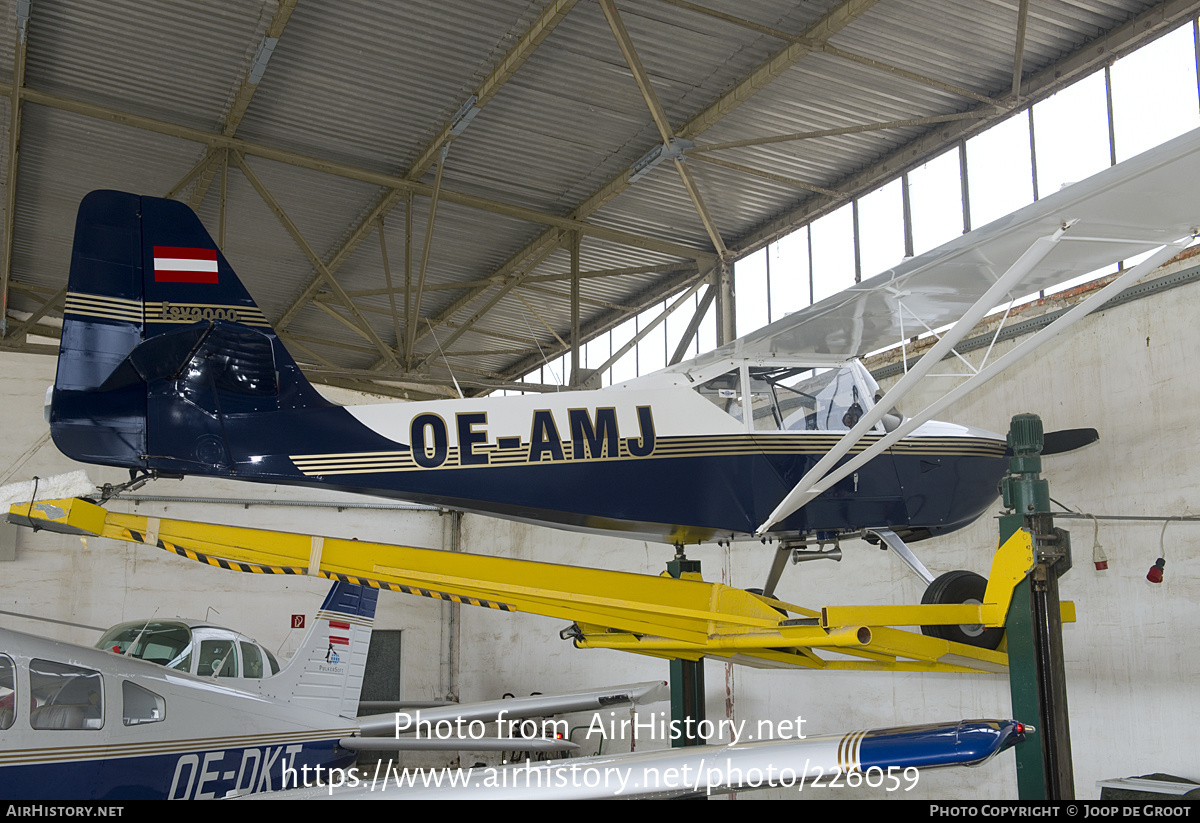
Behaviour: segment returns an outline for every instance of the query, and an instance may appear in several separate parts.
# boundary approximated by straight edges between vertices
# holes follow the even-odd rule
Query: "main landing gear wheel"
[[[923,605],[982,604],[988,580],[977,574],[963,569],[942,574],[929,585],[922,599]],[[1000,645],[1004,632],[1003,628],[986,628],[981,625],[964,625],[930,625],[921,627],[922,633],[929,636],[973,646],[994,650]]]

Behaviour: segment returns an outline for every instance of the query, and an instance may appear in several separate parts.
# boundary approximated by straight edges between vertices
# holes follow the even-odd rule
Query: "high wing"
[[[1002,297],[1017,298],[1131,258],[1195,233],[1200,223],[1200,130],[1196,130],[1076,183],[930,251],[904,261],[889,270],[703,355],[625,384],[662,380],[661,375],[688,375],[734,358],[767,358],[808,354],[848,361],[959,320],[1039,238],[1051,236],[1070,222],[1070,228],[1035,268],[1015,280]]]
[[[428,779],[412,772],[347,770],[312,776],[322,781],[257,799],[608,799],[693,797],[750,789],[782,788],[801,791],[805,784],[868,786],[893,791],[915,785],[919,769],[980,764],[1021,741],[1032,728],[1011,720],[974,720],[717,746],[703,746],[523,764],[500,768],[471,768],[430,774]]]
[[[760,536],[960,398],[1100,306],[1190,244],[1200,223],[1200,133],[1199,129],[1077,183],[860,284],[706,354],[623,385],[628,386],[670,386],[703,381],[733,366],[742,367],[744,383],[749,383],[748,365],[834,365],[952,324],[917,364],[906,364],[906,373],[793,487],[756,531]],[[1148,252],[1149,256],[1042,330],[974,374],[849,460],[838,463],[989,311],[1006,302]]]

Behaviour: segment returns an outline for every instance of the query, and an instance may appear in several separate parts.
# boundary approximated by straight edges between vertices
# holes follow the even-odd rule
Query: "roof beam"
[[[986,111],[972,111],[894,120],[851,126],[782,134],[700,145],[684,150],[685,155],[699,159],[704,159],[703,154],[709,152],[742,147],[754,147],[777,143],[901,128],[938,124],[963,120],[976,120],[988,115]],[[818,191],[820,187],[809,187]]]
[[[13,81],[8,92],[10,99],[9,143],[7,156],[3,237],[0,249],[0,338],[7,337],[7,313],[9,301],[9,284],[11,273],[15,222],[16,184],[20,138],[22,91],[24,86],[28,29],[31,7],[30,3],[18,0],[16,7],[16,42],[14,46]]]
[[[772,27],[759,24],[744,18],[710,9],[684,0],[661,0],[666,3],[743,27],[788,42],[811,46],[816,50],[892,74],[905,77],[918,83],[982,102],[988,103],[992,102],[990,98],[977,92],[923,75],[888,63],[840,49],[826,42],[816,41],[806,36],[798,35]]]
[[[1018,16],[1016,39],[1014,54],[1011,96],[1014,100],[1019,99],[1021,88],[1021,80],[1023,72],[1023,59],[1029,4],[1029,0],[1020,0]]]
[[[525,277],[538,265],[556,249],[557,237],[555,242],[548,246],[545,251],[529,262],[525,270],[505,282],[495,294],[461,326],[452,333],[447,340],[441,342],[440,347],[444,352],[459,338],[479,322],[485,314],[513,289],[522,283]],[[435,324],[432,320],[427,320],[429,333],[432,334],[437,325],[451,316],[448,309],[439,314],[439,322]],[[451,306],[469,303],[478,292],[474,291],[454,302]],[[423,365],[432,357],[433,353],[421,359],[417,366]]]
[[[23,101],[205,144],[213,148],[227,148],[237,154],[254,156],[395,190],[398,199],[406,192],[427,197],[432,196],[433,186],[404,178],[363,169],[344,163],[320,159],[290,151],[88,103],[24,87],[19,92]],[[710,258],[711,252],[649,236],[593,224],[574,217],[557,215],[443,188],[438,196],[445,201],[475,209],[566,230],[574,230],[617,243],[686,259]],[[363,237],[373,229],[380,213],[376,209],[365,219]],[[340,267],[352,249],[343,246],[330,260]],[[0,83],[0,93],[10,94],[14,88],[11,83]]]
[[[295,7],[297,0],[279,0],[276,10],[257,48],[255,56],[240,83],[237,91],[223,120],[221,133],[226,136],[232,136],[236,133],[262,78],[268,63]],[[189,200],[189,205],[194,211],[200,207],[214,176],[215,166],[208,166],[198,180]],[[226,174],[227,162],[222,164],[222,174]]]
[[[634,305],[630,307],[634,313],[642,311],[673,297],[699,282],[708,282],[716,264],[702,270],[690,272],[653,285],[632,301]],[[581,338],[589,340],[612,329],[629,318],[630,309],[609,311],[581,326]],[[566,353],[567,349],[550,347],[539,351],[538,355],[517,362],[503,372],[506,377],[516,379],[540,365]]]
[[[792,43],[766,60],[749,75],[678,129],[676,133],[682,138],[692,139],[713,125],[789,69],[799,60],[813,51],[812,44],[823,42],[839,32],[872,7],[878,0],[844,0],[816,22],[805,34],[806,43]],[[627,168],[589,196],[571,212],[571,218],[582,221],[609,202],[628,187],[633,168]],[[544,233],[528,244],[502,265],[493,276],[499,275],[504,277],[520,268],[530,259],[547,256],[560,242],[561,232],[555,228]],[[490,286],[473,290],[455,301],[431,321],[434,327],[448,321],[488,291]],[[480,316],[478,311],[469,323],[473,323]],[[694,259],[710,262],[711,256],[706,260],[695,255]],[[527,275],[535,263],[524,268]]]
[[[1046,98],[1091,72],[1137,48],[1200,12],[1200,0],[1166,0],[1021,82],[1019,97],[1022,109]],[[1017,96],[1010,94],[994,100],[994,105],[981,105],[973,110],[979,117],[949,123],[909,143],[877,163],[838,182],[836,186],[843,198],[857,196],[875,188],[918,166],[934,154],[960,141],[979,133],[1018,110],[1014,106]],[[796,229],[837,208],[844,200],[821,195],[809,198],[792,209],[769,221],[734,245],[737,257],[752,253]]]
[[[43,302],[41,306],[28,317],[10,330],[5,336],[9,338],[17,339],[23,336],[41,320],[51,309],[60,310],[67,291],[67,286],[65,285]]]
[[[579,275],[581,279],[628,276],[643,274],[672,273],[684,271],[696,271],[695,263],[665,264],[582,271]],[[457,290],[495,286],[503,282],[495,277],[486,279],[424,285],[426,291],[447,290]],[[569,271],[555,274],[531,275],[524,279],[524,284],[562,281],[571,279],[572,275]],[[390,294],[387,289],[365,289],[363,290],[347,290],[351,297],[377,296]]]
[[[474,110],[482,109],[565,17],[578,0],[552,0],[495,67],[474,91]],[[326,267],[334,273],[349,255],[369,233],[374,223],[389,213],[402,200],[403,192],[392,186],[361,221],[354,227],[346,241],[326,260]],[[443,124],[437,134],[421,152],[403,177],[407,180],[414,181],[420,179],[432,164],[445,143],[451,139],[457,117]],[[286,326],[300,309],[316,292],[322,279],[315,273],[300,294],[284,311],[280,323]]]
[[[877,0],[845,0],[820,19],[801,36],[763,63],[744,79],[690,120],[678,130],[678,136],[687,139],[692,139],[707,129],[785,72],[800,59],[813,52],[818,46],[844,29],[857,18],[874,6]]]
[[[245,177],[252,185],[308,259],[322,275],[325,281],[334,291],[359,324],[359,328],[366,338],[375,345],[386,359],[398,368],[399,364],[394,352],[382,341],[366,319],[325,266],[296,226],[239,153],[235,152],[233,158]]]

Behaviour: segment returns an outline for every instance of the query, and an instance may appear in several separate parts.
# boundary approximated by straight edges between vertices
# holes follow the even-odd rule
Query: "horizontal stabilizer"
[[[148,383],[156,379],[175,379],[186,365],[211,329],[211,324],[200,323],[144,340],[136,346],[99,387],[99,391],[110,391],[126,387],[141,382]]]

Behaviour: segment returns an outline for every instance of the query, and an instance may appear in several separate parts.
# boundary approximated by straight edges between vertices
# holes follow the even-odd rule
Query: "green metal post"
[[[1036,415],[1024,414],[1013,417],[1007,441],[1013,453],[1009,473],[1002,481],[1003,503],[1008,512],[1000,518],[1001,543],[1022,527],[1028,529],[1034,537],[1035,567],[1015,589],[1006,625],[1006,631],[1013,718],[1037,726],[1030,743],[1015,750],[1019,797],[1023,800],[1074,800],[1073,774],[1062,642],[1058,580],[1071,566],[1069,534],[1053,527],[1047,481],[1040,478],[1043,437],[1041,420]]]
[[[705,697],[703,660],[693,661],[675,658],[670,661],[670,673],[672,729],[679,729],[682,735],[672,741],[672,747],[703,745],[706,741],[695,733],[699,724],[705,717]],[[671,577],[678,579],[685,573],[700,573],[700,561],[687,559],[681,554],[667,563],[667,570]]]

